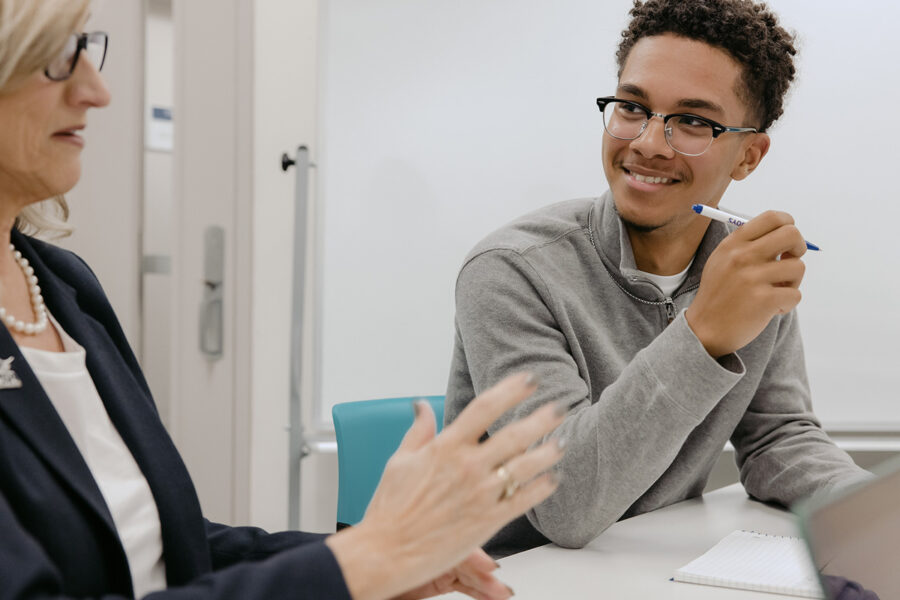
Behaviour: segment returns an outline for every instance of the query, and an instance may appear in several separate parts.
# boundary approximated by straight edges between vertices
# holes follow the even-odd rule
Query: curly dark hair
[[[725,51],[743,66],[742,86],[737,93],[747,104],[759,130],[766,131],[783,112],[784,97],[795,75],[793,59],[797,52],[794,44],[796,36],[779,25],[777,16],[764,4],[746,0],[635,0],[630,13],[632,19],[622,35],[616,58],[620,77],[630,51],[641,38],[668,33],[694,40],[701,41]]]

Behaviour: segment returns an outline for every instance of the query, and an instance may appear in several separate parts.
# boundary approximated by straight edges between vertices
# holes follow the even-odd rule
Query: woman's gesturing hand
[[[463,593],[478,600],[505,600],[512,595],[511,589],[491,574],[500,566],[482,550],[477,548],[464,561],[455,567],[425,584],[397,596],[392,600],[419,600],[449,593],[454,591]]]
[[[512,423],[480,444],[480,439],[489,426],[505,412],[528,397],[537,386],[530,375],[520,374],[509,377],[480,395],[437,437],[435,417],[427,402],[416,403],[416,419],[387,466],[362,523],[326,539],[341,566],[347,584],[355,600],[387,599],[428,583],[462,562],[506,523],[549,496],[558,484],[553,474],[544,472],[560,459],[563,451],[555,439],[531,447],[561,424],[566,408],[548,404],[520,421]],[[490,599],[508,597],[505,586],[488,586],[497,593],[481,596]]]

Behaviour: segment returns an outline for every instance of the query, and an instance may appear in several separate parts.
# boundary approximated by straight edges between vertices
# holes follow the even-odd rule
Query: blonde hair
[[[12,92],[28,77],[43,69],[62,51],[68,36],[84,23],[89,12],[91,0],[0,0],[0,95]],[[15,227],[27,234],[43,233],[55,237],[69,235],[73,228],[67,223],[68,209],[64,196],[58,196],[24,208],[16,218]]]

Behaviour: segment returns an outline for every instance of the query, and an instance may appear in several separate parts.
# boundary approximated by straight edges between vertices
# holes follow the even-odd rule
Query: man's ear
[[[768,135],[764,133],[752,133],[748,135],[751,139],[743,142],[743,153],[731,173],[732,180],[742,180],[755,170],[766,154],[770,146],[770,139]]]

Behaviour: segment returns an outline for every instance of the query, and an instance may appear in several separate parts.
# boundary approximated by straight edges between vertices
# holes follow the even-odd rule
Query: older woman
[[[80,33],[90,0],[0,0],[0,322],[0,432],[0,598],[201,598],[313,598],[342,599],[421,598],[455,589],[477,598],[506,599],[512,592],[491,574],[496,565],[477,547],[502,525],[549,495],[557,484],[547,470],[562,456],[556,442],[534,444],[559,424],[563,410],[546,407],[479,444],[483,431],[501,414],[533,392],[534,382],[526,375],[514,376],[483,395],[437,438],[433,413],[426,403],[416,405],[416,420],[386,470],[363,522],[332,536],[294,532],[268,534],[256,528],[234,528],[205,521],[186,469],[160,421],[143,376],[99,283],[79,257],[22,233],[64,227],[65,203],[60,197],[78,181],[87,111],[108,104],[109,93],[99,75],[108,45],[106,33]],[[46,200],[62,212],[44,212],[37,203]]]

